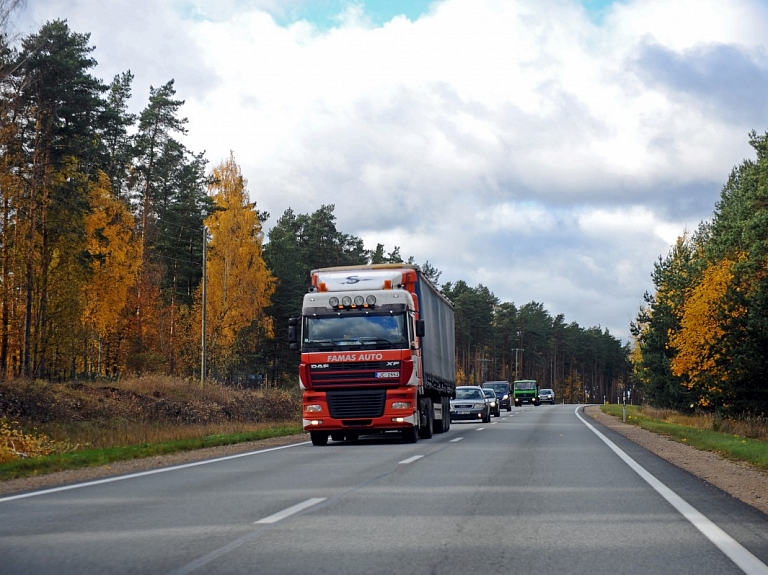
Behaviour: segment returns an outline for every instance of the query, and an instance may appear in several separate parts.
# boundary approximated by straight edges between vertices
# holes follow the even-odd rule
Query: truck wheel
[[[425,439],[429,439],[433,437],[434,429],[434,410],[432,402],[430,399],[424,399],[421,404],[420,417],[424,425],[420,428],[419,433],[420,438]]]
[[[310,437],[313,445],[318,446],[323,446],[327,445],[328,441],[328,434],[321,432],[310,432]]]

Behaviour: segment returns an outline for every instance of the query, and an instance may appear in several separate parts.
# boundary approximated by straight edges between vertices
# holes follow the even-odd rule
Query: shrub
[[[0,464],[18,459],[39,457],[51,454],[72,451],[73,447],[67,442],[55,441],[43,434],[34,434],[26,433],[17,427],[17,423],[2,419],[0,423]]]

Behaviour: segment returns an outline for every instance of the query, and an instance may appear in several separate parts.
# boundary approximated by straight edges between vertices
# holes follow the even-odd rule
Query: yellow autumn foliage
[[[207,300],[206,304],[207,324],[206,336],[209,346],[210,358],[215,364],[224,361],[231,352],[239,332],[256,321],[265,334],[272,336],[272,319],[263,313],[269,305],[276,286],[274,278],[267,267],[262,254],[263,233],[258,211],[249,199],[244,179],[232,153],[228,159],[214,169],[209,189],[218,209],[204,221],[211,234],[207,258]]]
[[[127,300],[129,291],[134,284],[140,267],[140,250],[134,235],[134,219],[126,205],[113,195],[107,174],[99,173],[98,181],[91,189],[91,211],[85,219],[85,229],[87,237],[87,249],[91,259],[92,276],[83,288],[84,310],[84,323],[93,328],[98,335],[103,337],[110,329],[114,329]]]
[[[733,268],[734,262],[728,259],[724,259],[707,267],[696,284],[687,290],[680,323],[680,329],[670,334],[669,344],[677,352],[671,363],[672,373],[677,376],[687,376],[686,382],[689,388],[698,387],[703,393],[703,402],[707,402],[706,396],[720,392],[721,383],[728,380],[728,372],[723,368],[722,355],[717,344],[725,336],[725,329],[721,322],[723,310],[723,299],[733,280]],[[732,309],[727,313],[739,315],[746,312],[742,309]]]
[[[56,441],[43,434],[26,433],[18,427],[16,423],[2,419],[0,423],[0,463],[6,463],[12,460],[39,457],[56,453],[63,453],[71,451],[75,448],[70,443]]]

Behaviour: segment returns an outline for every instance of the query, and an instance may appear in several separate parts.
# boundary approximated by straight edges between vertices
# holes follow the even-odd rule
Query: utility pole
[[[512,350],[515,354],[515,375],[514,379],[517,380],[518,378],[518,355],[520,352],[524,352],[524,348],[513,348]]]
[[[205,385],[206,373],[206,310],[207,288],[207,229],[203,225],[202,265],[202,287],[201,310],[202,321],[201,354],[201,386]]]
[[[492,360],[484,358],[484,351],[483,353],[483,357],[482,358],[478,360],[480,364],[480,382],[476,383],[479,385],[485,380],[486,364],[490,362]]]

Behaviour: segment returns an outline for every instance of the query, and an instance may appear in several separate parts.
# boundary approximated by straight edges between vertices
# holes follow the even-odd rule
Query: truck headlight
[[[316,404],[305,405],[304,410],[306,412],[321,412],[322,410],[322,406],[317,404]]]
[[[393,402],[392,407],[394,409],[411,409],[412,407],[410,402]]]

